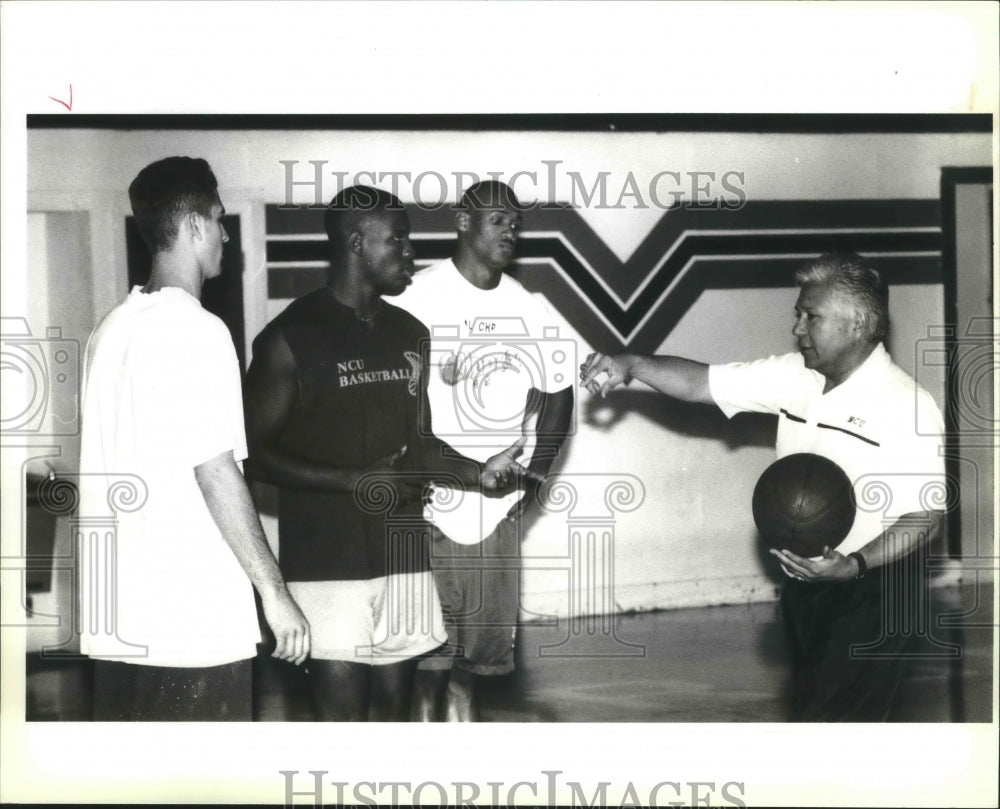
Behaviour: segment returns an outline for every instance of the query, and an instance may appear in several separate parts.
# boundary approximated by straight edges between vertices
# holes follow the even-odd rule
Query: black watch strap
[[[848,554],[848,558],[853,558],[856,562],[858,566],[858,571],[855,580],[860,580],[864,578],[868,569],[867,563],[864,557],[858,552],[853,552]]]

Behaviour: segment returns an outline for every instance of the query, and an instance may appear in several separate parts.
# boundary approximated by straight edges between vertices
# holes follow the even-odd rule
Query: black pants
[[[218,666],[196,668],[164,667],[100,660],[95,661],[94,721],[252,721],[252,661],[248,659]]]
[[[881,722],[887,719],[908,658],[917,638],[912,630],[914,613],[927,597],[926,578],[911,565],[896,564],[874,569],[861,581],[807,583],[795,580],[787,582],[781,595],[781,610],[794,654],[792,720],[804,722],[827,721]]]

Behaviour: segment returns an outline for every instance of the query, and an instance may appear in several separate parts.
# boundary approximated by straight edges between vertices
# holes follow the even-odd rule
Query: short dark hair
[[[475,183],[467,189],[456,207],[458,211],[482,210],[507,203],[516,210],[520,211],[524,209],[513,190],[507,184],[494,180],[486,180]]]
[[[129,186],[129,196],[133,213],[141,235],[153,254],[169,249],[173,246],[179,231],[179,224],[184,215],[195,212],[209,218],[213,206],[218,200],[218,185],[215,175],[205,159],[175,156],[156,161],[142,169]]]
[[[832,252],[820,256],[796,272],[795,279],[798,286],[814,285],[827,285],[848,298],[865,318],[870,341],[876,343],[884,339],[889,330],[888,285],[872,261],[852,252]]]
[[[366,215],[387,210],[405,210],[399,199],[391,193],[383,190],[361,185],[346,187],[332,199],[324,214],[324,229],[332,245],[341,246],[352,231],[357,230]]]

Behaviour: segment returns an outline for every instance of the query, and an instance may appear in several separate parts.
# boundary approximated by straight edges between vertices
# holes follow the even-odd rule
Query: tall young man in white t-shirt
[[[915,633],[890,632],[892,604],[904,595],[916,597],[927,582],[916,551],[941,537],[944,513],[933,506],[944,489],[944,463],[940,448],[944,420],[930,394],[892,362],[882,342],[889,328],[887,284],[872,263],[858,255],[833,253],[819,257],[796,273],[800,288],[793,331],[799,352],[743,363],[712,366],[679,357],[591,354],[581,369],[581,384],[597,395],[635,379],[680,400],[718,405],[728,417],[744,410],[778,415],[777,453],[780,458],[796,453],[815,453],[835,461],[852,480],[858,504],[865,504],[864,489],[873,486],[885,497],[885,511],[859,507],[852,530],[837,548],[825,548],[823,555],[809,560],[780,547],[771,550],[788,577],[780,602],[794,657],[792,720],[799,721],[886,721]],[[877,654],[855,654],[861,645],[877,646]],[[920,616],[899,616],[916,627]]]
[[[514,667],[513,643],[519,605],[521,515],[538,498],[538,481],[547,473],[569,431],[574,399],[571,369],[562,366],[570,353],[561,350],[558,338],[559,319],[539,296],[532,295],[504,271],[513,261],[523,210],[511,189],[500,182],[481,182],[466,190],[456,215],[457,241],[455,257],[418,273],[409,289],[397,302],[422,320],[431,333],[428,391],[433,433],[457,450],[480,461],[518,442],[522,448],[521,460],[532,474],[516,491],[501,497],[474,491],[443,492],[429,503],[428,514],[434,525],[431,560],[445,618],[449,642],[445,650],[422,660],[416,677],[412,716],[422,721],[472,721],[476,720],[475,678],[509,673]]]
[[[268,545],[240,468],[246,452],[238,362],[229,332],[221,320],[202,309],[199,300],[204,281],[219,275],[226,234],[220,219],[224,211],[213,172],[205,160],[173,156],[144,167],[128,188],[138,227],[152,254],[151,278],[101,321],[87,347],[82,407],[80,521],[106,513],[111,483],[121,479],[134,486],[140,506],[117,512],[116,543],[109,548],[97,534],[83,536],[81,554],[82,651],[95,659],[95,718],[99,720],[251,720],[251,665],[260,636],[252,587],[260,593],[264,614],[276,638],[274,656],[300,664],[310,651],[309,626],[289,594]]]

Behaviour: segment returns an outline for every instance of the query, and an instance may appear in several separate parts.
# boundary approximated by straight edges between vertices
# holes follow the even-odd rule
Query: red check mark
[[[72,83],[69,86],[69,104],[55,97],[49,96],[50,99],[58,103],[63,105],[68,111],[72,111],[73,98],[73,94]]]

